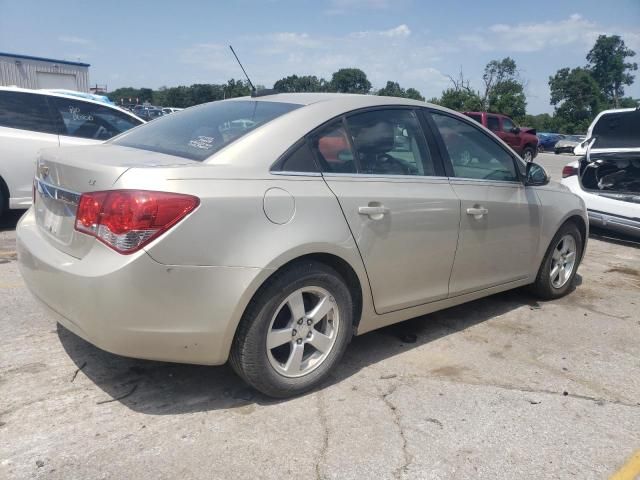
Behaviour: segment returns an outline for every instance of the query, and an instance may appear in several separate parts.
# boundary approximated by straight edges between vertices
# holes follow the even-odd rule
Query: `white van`
[[[0,87],[0,216],[5,209],[28,209],[32,202],[32,189],[36,157],[39,150],[46,147],[97,144],[145,122],[131,113],[103,102],[82,98],[64,93],[57,93],[45,90],[32,90],[14,87]]]

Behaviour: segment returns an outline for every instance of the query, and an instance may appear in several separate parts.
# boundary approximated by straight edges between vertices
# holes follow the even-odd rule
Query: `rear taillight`
[[[562,178],[570,177],[571,176],[576,175],[578,174],[578,170],[577,168],[570,165],[568,165],[563,168],[562,173]]]
[[[199,199],[193,196],[181,194],[139,190],[113,190],[86,193],[81,195],[76,215],[75,229],[79,231],[93,236],[120,253],[127,254],[135,252],[173,226],[199,205]]]

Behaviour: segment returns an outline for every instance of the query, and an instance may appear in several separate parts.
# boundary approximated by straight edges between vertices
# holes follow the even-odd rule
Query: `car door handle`
[[[474,216],[474,218],[479,219],[488,214],[488,209],[483,207],[473,207],[471,208],[467,208],[466,212],[469,216],[470,215]]]
[[[375,220],[379,220],[383,218],[385,214],[389,211],[387,207],[381,206],[360,206],[358,209],[358,213],[362,215],[368,215],[371,219]]]

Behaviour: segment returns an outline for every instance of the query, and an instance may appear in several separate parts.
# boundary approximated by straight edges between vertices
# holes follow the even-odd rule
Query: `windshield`
[[[160,118],[113,140],[114,144],[178,156],[198,161],[204,160],[250,131],[282,115],[300,107],[301,105],[277,102],[257,101],[218,101],[195,107]]]

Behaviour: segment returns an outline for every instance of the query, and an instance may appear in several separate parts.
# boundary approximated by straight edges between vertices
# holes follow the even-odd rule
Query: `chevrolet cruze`
[[[37,161],[33,205],[17,226],[18,252],[22,274],[31,291],[63,326],[102,349],[122,355],[157,360],[216,365],[228,362],[245,381],[268,395],[284,398],[313,388],[335,368],[353,335],[513,288],[529,285],[541,298],[552,299],[568,293],[585,248],[588,224],[583,200],[549,179],[540,165],[524,163],[515,152],[477,122],[449,110],[409,99],[333,94],[278,94],[210,103],[178,112],[127,132],[101,145],[44,150]]]

